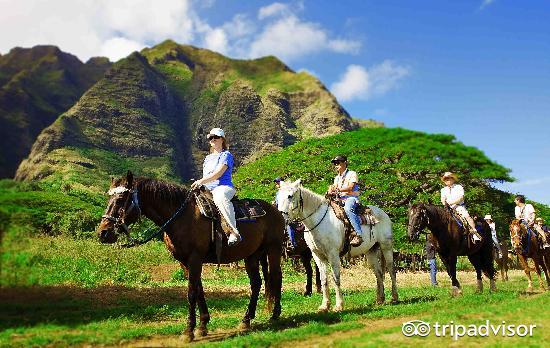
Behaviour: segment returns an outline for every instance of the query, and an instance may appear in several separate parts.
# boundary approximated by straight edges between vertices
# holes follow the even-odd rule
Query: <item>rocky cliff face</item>
[[[187,180],[193,177],[199,177],[204,156],[209,149],[205,136],[212,127],[224,128],[238,164],[250,161],[265,153],[275,151],[304,138],[329,135],[356,128],[356,124],[325,87],[314,77],[304,72],[295,73],[275,57],[267,57],[255,60],[233,60],[211,51],[166,41],[152,48],[145,49],[118,63],[70,109],[40,134],[29,157],[18,168],[17,179],[42,179],[64,173],[62,177],[70,176],[70,167],[77,168],[83,164],[101,175],[114,174],[129,168],[143,174]],[[111,160],[124,161],[121,165],[114,165]]]
[[[53,46],[37,46],[29,49],[14,48],[7,54],[0,57],[0,178],[13,177],[21,160],[28,156],[32,145],[39,133],[48,126],[62,113],[71,107],[87,89],[101,78],[111,63],[105,58],[93,58],[85,64],[72,55],[63,52]]]

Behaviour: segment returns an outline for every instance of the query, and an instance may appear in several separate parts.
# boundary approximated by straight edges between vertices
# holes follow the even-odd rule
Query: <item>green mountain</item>
[[[0,178],[13,177],[20,162],[29,154],[31,147],[39,133],[48,126],[62,113],[70,108],[88,88],[101,78],[111,63],[105,58],[93,58],[84,64],[74,56],[63,52],[54,46],[36,46],[30,49],[22,48],[15,48],[5,55],[0,55]]]
[[[295,73],[274,56],[253,60],[233,60],[211,51],[166,41],[156,46],[135,53],[115,64],[109,72],[82,96],[79,101],[39,135],[28,158],[21,163],[16,175],[17,180],[30,180],[39,179],[58,184],[73,181],[71,177],[79,177],[78,185],[96,192],[104,188],[93,187],[99,178],[107,183],[109,175],[119,175],[129,168],[139,174],[155,176],[172,180],[186,180],[201,175],[202,160],[209,149],[204,135],[213,127],[224,127],[238,164],[249,162],[264,154],[279,150],[301,139],[316,136],[326,136],[359,127],[318,79],[304,72]]]
[[[470,212],[480,214],[493,214],[501,238],[509,239],[508,225],[514,214],[513,195],[492,188],[491,183],[498,181],[511,181],[509,170],[490,160],[479,150],[456,141],[454,135],[430,134],[397,128],[373,128],[358,130],[320,139],[311,139],[297,143],[279,152],[265,156],[255,162],[240,167],[235,176],[238,195],[244,197],[256,197],[272,200],[275,193],[273,178],[278,175],[292,181],[301,178],[304,186],[322,194],[332,182],[335,174],[330,162],[338,154],[347,154],[350,168],[358,173],[362,190],[361,199],[363,203],[377,205],[385,210],[393,220],[396,248],[409,250],[421,247],[409,244],[406,237],[407,211],[409,204],[417,202],[440,204],[439,194],[442,184],[439,179],[443,172],[450,170],[458,174],[466,192],[466,203]],[[534,203],[538,214],[546,219],[550,219],[550,207]]]

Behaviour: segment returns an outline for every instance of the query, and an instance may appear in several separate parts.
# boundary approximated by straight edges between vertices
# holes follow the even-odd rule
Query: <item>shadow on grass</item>
[[[168,318],[183,321],[187,316],[187,302],[186,287],[133,288],[121,286],[103,286],[91,289],[67,286],[35,286],[31,287],[0,287],[0,330],[15,327],[28,327],[43,324],[61,324],[73,327],[83,324],[113,318],[126,317],[138,322],[157,321]],[[206,292],[207,302],[210,308],[222,308],[228,311],[240,311],[245,312],[249,299],[247,293],[240,291]]]
[[[362,315],[379,311],[383,311],[385,306],[395,306],[396,304],[388,304],[382,305],[369,305],[360,307],[356,307],[344,310],[340,312],[325,312],[321,313],[317,312],[302,313],[296,315],[284,316],[278,320],[255,324],[253,324],[252,330],[246,331],[241,331],[237,329],[210,333],[206,337],[200,338],[197,341],[215,342],[229,339],[239,335],[244,335],[264,331],[282,331],[287,329],[296,328],[314,322],[330,325],[339,323],[344,321],[343,318],[347,315],[351,314]],[[412,304],[422,302],[427,302],[436,301],[438,298],[434,296],[415,296],[399,302],[398,304]]]

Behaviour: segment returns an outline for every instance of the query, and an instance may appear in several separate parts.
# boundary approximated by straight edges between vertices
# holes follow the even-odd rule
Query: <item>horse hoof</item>
[[[185,343],[191,343],[194,339],[194,333],[192,332],[184,332],[180,337],[181,340]]]
[[[328,312],[328,308],[329,310],[328,306],[320,306],[317,311],[319,312],[317,313],[324,313]]]
[[[196,334],[197,332],[198,336],[203,337],[207,336],[208,332],[207,328],[205,327],[199,327],[196,331]]]
[[[310,291],[304,291],[303,294],[304,297],[308,297],[312,295],[312,292]]]
[[[251,328],[250,322],[241,322],[238,327],[239,330],[242,331],[249,331]]]
[[[398,298],[393,298],[395,299],[392,299],[390,303],[393,304],[398,304],[399,302]]]
[[[527,290],[527,292],[533,292],[533,288],[532,287],[528,287]]]
[[[451,295],[452,297],[456,297],[462,294],[462,290],[459,288],[455,286],[453,286],[451,291]]]
[[[341,312],[343,310],[343,306],[336,306],[333,308],[333,312]]]

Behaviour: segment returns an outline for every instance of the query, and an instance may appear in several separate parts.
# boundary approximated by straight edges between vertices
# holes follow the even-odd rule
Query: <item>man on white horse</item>
[[[361,219],[356,210],[359,204],[359,192],[358,177],[356,172],[352,171],[347,168],[347,156],[339,155],[331,160],[338,174],[335,178],[333,184],[329,186],[328,191],[329,194],[335,194],[344,204],[344,210],[354,230],[351,235],[350,244],[355,247],[361,245],[363,241],[361,226]]]
[[[472,238],[475,243],[481,240],[481,237],[476,229],[475,224],[465,207],[464,198],[464,190],[462,186],[456,183],[458,180],[457,176],[451,172],[445,172],[441,179],[445,186],[441,190],[441,201],[444,206],[448,206],[464,219],[468,225],[463,228],[469,230],[472,235]]]

